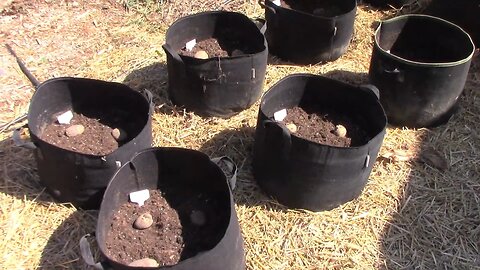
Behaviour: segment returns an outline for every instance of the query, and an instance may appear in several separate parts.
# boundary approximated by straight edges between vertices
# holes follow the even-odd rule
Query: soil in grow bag
[[[222,35],[223,39],[213,37],[205,40],[199,41],[190,51],[185,47],[181,49],[178,53],[185,56],[200,58],[223,57],[238,56],[255,52],[252,48],[249,48],[247,44],[242,43],[239,38],[235,38],[235,36],[232,31],[227,29]],[[207,54],[202,55],[202,52]]]
[[[315,112],[308,108],[295,107],[287,110],[287,116],[283,121],[292,133],[299,137],[321,144],[340,147],[347,147],[363,145],[370,139],[364,130],[358,125],[347,117],[339,116],[332,112],[322,111],[324,112]]]
[[[319,16],[330,17],[334,17],[340,15],[344,13],[341,8],[335,5],[334,1],[293,1],[289,0],[285,1],[284,0],[280,0],[281,6],[289,9],[296,10],[315,15]]]
[[[164,192],[158,190],[150,190],[150,197],[143,206],[130,202],[123,204],[113,216],[111,227],[106,238],[107,255],[119,262],[127,265],[135,261],[147,258],[155,260],[160,266],[175,265],[180,261],[194,256],[199,252],[213,248],[222,236],[218,227],[219,221],[214,219],[219,216],[216,214],[219,209],[213,201],[200,194],[182,202],[172,202],[170,197],[165,199]],[[148,225],[148,221],[152,222],[148,228],[138,229],[137,219],[147,220],[143,226]],[[185,197],[173,194],[173,198]],[[145,214],[150,214],[151,218],[145,218]],[[172,189],[167,193],[172,194]]]

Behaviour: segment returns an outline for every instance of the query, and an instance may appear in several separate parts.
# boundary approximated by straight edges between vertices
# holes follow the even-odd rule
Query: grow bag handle
[[[95,263],[92,253],[90,243],[88,242],[88,238],[91,237],[95,237],[95,233],[94,232],[85,235],[81,237],[80,242],[79,240],[80,251],[82,258],[86,264],[98,270],[105,270],[110,269],[110,268],[109,264],[105,261],[103,261]]]
[[[165,43],[165,44],[161,45],[163,46],[161,47],[177,61],[181,63],[183,63],[183,61],[179,54],[174,50],[172,49],[170,45]]]
[[[380,99],[380,93],[379,89],[375,86],[371,84],[362,84],[364,85],[360,85],[359,88],[364,91],[370,93],[368,94],[373,94],[378,99]]]
[[[270,7],[265,4],[265,1],[270,1],[268,0],[259,0],[258,3],[262,8],[268,9],[273,13],[275,14],[276,12],[274,8]]]
[[[227,178],[227,181],[231,190],[233,191],[235,189],[238,169],[236,164],[230,157],[226,156],[220,156],[222,157],[212,158],[211,161],[213,162],[222,169],[222,170]]]
[[[26,125],[23,126],[14,130],[13,132],[12,139],[15,145],[15,146],[24,148],[32,150],[36,149],[37,147],[34,143],[30,141],[26,141],[21,138],[20,133],[21,129],[26,128]]]

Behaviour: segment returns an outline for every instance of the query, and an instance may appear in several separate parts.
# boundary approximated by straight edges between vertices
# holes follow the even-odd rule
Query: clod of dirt
[[[153,223],[153,218],[151,214],[149,213],[145,213],[141,215],[135,220],[135,221],[133,225],[134,228],[139,230],[143,230],[149,228]]]
[[[65,134],[69,137],[72,137],[77,136],[81,134],[85,131],[85,127],[83,125],[77,124],[78,125],[73,125],[69,127],[65,130]]]
[[[346,137],[347,132],[346,128],[342,125],[336,125],[335,130],[335,134],[340,137]]]
[[[201,211],[197,210],[193,210],[190,215],[191,222],[195,225],[200,226],[201,226],[205,225],[206,221],[206,217],[204,213]]]
[[[297,131],[298,129],[296,125],[292,123],[288,123],[286,126],[288,130],[292,133],[298,132]]]
[[[207,53],[208,52],[203,51],[205,50],[200,50],[198,51],[194,54],[195,59],[196,58],[201,59],[208,59],[209,57]]]
[[[115,140],[118,141],[122,141],[126,139],[127,137],[127,135],[125,131],[119,128],[114,128],[111,133]]]
[[[128,264],[128,266],[141,267],[158,267],[159,265],[159,264],[156,260],[149,258],[144,258],[132,262]]]

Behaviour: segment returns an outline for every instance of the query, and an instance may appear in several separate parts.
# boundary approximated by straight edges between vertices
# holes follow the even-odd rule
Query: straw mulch
[[[0,42],[11,44],[40,82],[58,76],[78,76],[123,82],[138,90],[147,89],[154,93],[156,106],[153,121],[154,145],[183,147],[201,150],[211,156],[229,155],[238,163],[240,170],[234,197],[244,240],[248,269],[480,269],[480,93],[480,60],[473,61],[464,94],[460,99],[461,111],[446,125],[433,129],[406,129],[389,127],[384,143],[366,188],[359,198],[331,211],[316,213],[286,209],[269,198],[259,189],[251,173],[252,149],[258,104],[228,120],[213,118],[204,119],[171,104],[166,95],[166,59],[161,47],[166,29],[177,18],[200,10],[223,9],[240,11],[251,17],[263,16],[263,10],[253,1],[214,1],[207,4],[185,1],[126,0],[122,3],[111,0],[48,0],[10,0],[0,4]],[[0,266],[4,269],[86,269],[79,255],[78,241],[81,236],[95,229],[96,212],[77,210],[69,205],[54,203],[38,182],[35,163],[31,151],[13,146],[10,129],[0,134],[0,252]],[[347,53],[335,62],[304,67],[278,63],[268,66],[264,91],[286,75],[298,72],[320,74],[353,83],[366,83],[372,45],[373,26],[375,21],[392,15],[395,11],[382,11],[361,5],[357,12],[354,37]],[[34,90],[2,44],[0,51],[2,63],[0,70],[0,122],[5,123],[27,111],[29,99]]]

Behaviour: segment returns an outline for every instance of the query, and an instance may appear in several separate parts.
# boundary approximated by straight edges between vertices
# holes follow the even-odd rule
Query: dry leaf
[[[429,147],[429,148],[422,149],[422,151],[419,160],[420,161],[432,167],[436,168],[441,171],[446,171],[449,167],[448,161],[446,159],[442,154],[433,148]]]

